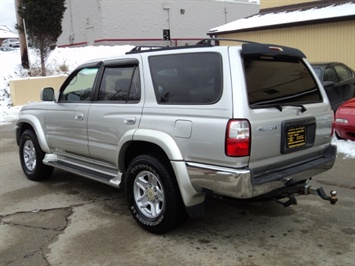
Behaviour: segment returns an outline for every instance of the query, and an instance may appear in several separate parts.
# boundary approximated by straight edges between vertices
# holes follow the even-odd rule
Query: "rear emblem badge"
[[[269,131],[276,130],[277,128],[277,126],[275,125],[271,125],[269,126],[259,126],[257,129],[257,131]]]

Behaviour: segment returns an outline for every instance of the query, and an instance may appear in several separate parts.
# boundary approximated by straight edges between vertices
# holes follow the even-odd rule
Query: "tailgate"
[[[291,167],[304,164],[322,157],[331,140],[332,113],[323,89],[314,76],[307,62],[303,59],[304,55],[296,49],[258,44],[245,44],[242,52],[249,105],[248,116],[251,126],[251,145],[249,167],[252,171],[255,183],[262,183],[279,179],[277,173]]]

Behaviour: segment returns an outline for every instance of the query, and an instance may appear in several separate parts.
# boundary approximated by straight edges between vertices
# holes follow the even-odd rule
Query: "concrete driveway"
[[[324,175],[315,178],[314,182],[323,186],[328,194],[330,189],[337,189],[339,202],[334,206],[316,196],[306,196],[298,197],[298,205],[285,208],[273,202],[247,203],[208,198],[205,217],[195,220],[189,220],[180,228],[168,234],[160,236],[143,231],[134,221],[130,214],[122,191],[56,169],[52,178],[44,182],[32,182],[26,179],[19,164],[18,149],[14,139],[13,125],[0,127],[0,265],[67,265],[155,265],[271,265],[275,266],[310,265],[355,265],[355,159],[346,159],[339,155],[335,167]]]

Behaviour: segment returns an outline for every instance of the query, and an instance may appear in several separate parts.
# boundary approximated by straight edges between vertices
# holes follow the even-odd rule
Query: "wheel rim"
[[[135,178],[133,190],[135,202],[140,210],[146,217],[151,218],[155,218],[159,216],[163,211],[165,198],[164,197],[164,192],[162,187],[156,175],[151,172],[147,171],[142,171]]]
[[[29,171],[33,171],[35,169],[36,165],[36,151],[33,143],[31,140],[27,140],[24,144],[23,151],[23,155],[24,163],[26,167]]]

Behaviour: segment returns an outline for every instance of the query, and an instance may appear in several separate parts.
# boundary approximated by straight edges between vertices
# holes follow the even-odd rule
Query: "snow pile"
[[[53,51],[51,53],[47,60],[47,72],[53,75],[64,74],[68,74],[80,64],[87,61],[97,58],[108,57],[123,54],[133,48],[133,46],[90,46],[78,48],[57,48]],[[21,67],[21,64],[19,50],[7,51],[0,51],[0,126],[3,125],[9,124],[17,119],[21,106],[12,107],[10,95],[9,80],[28,77],[28,72]],[[339,153],[345,154],[345,158],[355,158],[355,141],[346,140],[338,140],[335,137],[331,140],[333,144],[337,145]],[[39,58],[34,50],[30,50],[30,63],[39,69]]]
[[[347,140],[339,140],[334,136],[331,143],[337,146],[337,152],[340,153],[345,154],[344,159],[351,158],[355,158],[355,141]]]

